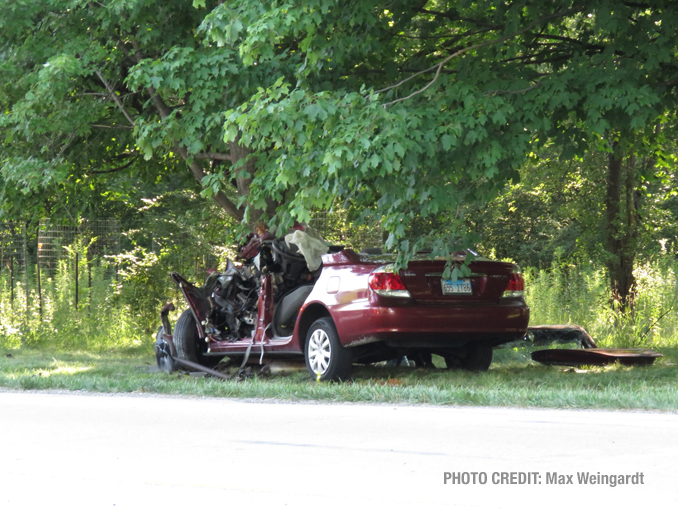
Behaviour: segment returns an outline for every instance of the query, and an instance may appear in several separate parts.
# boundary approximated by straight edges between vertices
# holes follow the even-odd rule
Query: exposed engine
[[[214,284],[210,297],[212,304],[212,309],[206,329],[206,333],[218,340],[227,340],[234,341],[251,335],[256,320],[259,280],[252,273],[248,267],[240,267],[230,264],[226,271],[217,275],[214,279]]]
[[[271,274],[273,278],[274,301],[276,304],[286,295],[298,287],[315,283],[321,271],[320,265],[315,271],[310,271],[306,260],[296,245],[286,243],[284,239],[276,239],[268,233],[263,235],[251,235],[239,250],[239,257],[242,261],[242,265],[236,265],[229,261],[226,271],[219,273],[214,272],[208,277],[202,290],[204,294],[209,296],[211,310],[208,320],[204,324],[206,333],[216,340],[235,341],[251,336],[256,323],[258,296],[263,274]]]

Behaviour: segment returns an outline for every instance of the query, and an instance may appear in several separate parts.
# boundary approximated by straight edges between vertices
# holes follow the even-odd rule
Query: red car
[[[165,313],[165,329],[158,334],[156,345],[159,365],[166,369],[172,358],[176,357],[209,367],[215,365],[224,356],[247,362],[250,356],[273,358],[304,356],[310,376],[323,380],[346,380],[354,363],[372,363],[406,355],[425,363],[433,353],[443,356],[448,366],[474,370],[487,370],[491,364],[493,347],[525,337],[530,312],[523,298],[523,280],[517,265],[478,258],[470,263],[470,276],[454,280],[442,278],[445,260],[412,260],[406,269],[396,273],[393,269],[394,255],[366,254],[337,247],[322,255],[320,267],[311,266],[295,246],[269,237],[254,237],[243,265],[230,264],[225,272],[211,275],[202,289],[193,285],[176,273],[170,274],[181,289],[189,307],[178,320],[172,336]]]

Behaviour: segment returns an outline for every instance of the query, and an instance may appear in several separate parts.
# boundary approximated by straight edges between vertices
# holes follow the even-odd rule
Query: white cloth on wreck
[[[295,230],[292,234],[285,235],[285,240],[288,245],[292,244],[296,245],[300,252],[304,257],[310,272],[315,271],[320,267],[322,260],[322,255],[328,252],[329,246],[323,241],[313,237],[306,232],[300,230]]]

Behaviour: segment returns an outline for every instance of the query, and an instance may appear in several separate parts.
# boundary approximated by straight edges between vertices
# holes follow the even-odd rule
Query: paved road
[[[527,508],[590,507],[641,508],[651,501],[658,507],[675,507],[678,500],[678,415],[668,414],[368,405],[283,404],[210,399],[184,399],[156,397],[0,392],[0,508],[80,507],[89,509],[103,507],[262,507],[324,508],[435,507]],[[644,485],[578,485],[577,472],[631,475],[642,472]],[[481,472],[487,475],[486,484],[444,484],[445,472]],[[572,477],[573,485],[545,484],[552,473]],[[514,472],[513,481],[529,479],[538,484],[500,484],[503,472]]]

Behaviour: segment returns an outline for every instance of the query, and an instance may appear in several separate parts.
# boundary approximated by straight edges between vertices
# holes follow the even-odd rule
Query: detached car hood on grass
[[[598,348],[594,340],[583,327],[576,325],[543,325],[528,327],[528,336],[532,336],[534,345],[543,345],[561,342],[578,342],[583,349],[549,349],[532,352],[531,357],[534,361],[548,365],[574,366],[595,365],[600,366],[614,363],[618,361],[624,365],[651,365],[656,358],[663,357],[661,353],[648,349],[637,348],[627,349],[614,349]]]

